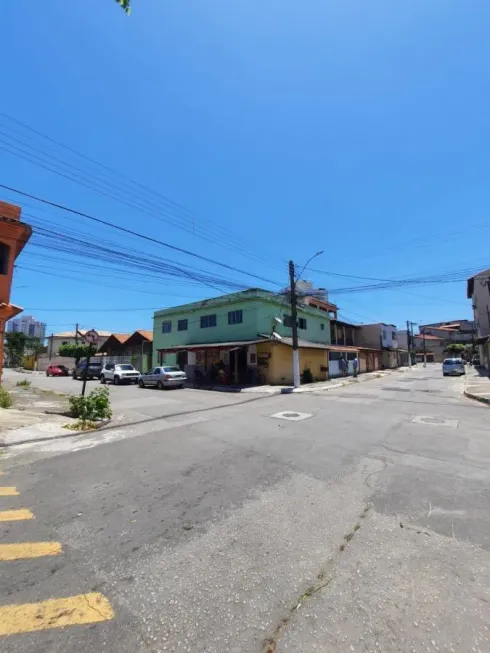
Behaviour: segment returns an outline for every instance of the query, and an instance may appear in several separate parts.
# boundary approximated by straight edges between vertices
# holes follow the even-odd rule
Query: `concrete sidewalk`
[[[480,375],[476,369],[472,367],[468,367],[466,372],[464,393],[467,397],[490,405],[490,377]]]
[[[319,381],[312,383],[302,385],[299,389],[288,385],[272,385],[250,386],[230,386],[222,385],[202,387],[203,390],[222,392],[235,393],[268,394],[282,394],[326,391],[347,385],[371,380],[392,374],[401,373],[409,371],[410,367],[399,367],[401,368],[379,370],[367,373],[363,373],[354,378],[353,376],[345,377],[338,377],[324,381]]]

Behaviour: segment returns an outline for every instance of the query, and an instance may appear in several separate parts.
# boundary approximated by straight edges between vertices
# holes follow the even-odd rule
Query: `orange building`
[[[20,221],[21,207],[0,201],[0,381],[3,370],[5,325],[7,321],[22,312],[22,308],[10,303],[10,295],[15,261],[32,234],[32,227]]]

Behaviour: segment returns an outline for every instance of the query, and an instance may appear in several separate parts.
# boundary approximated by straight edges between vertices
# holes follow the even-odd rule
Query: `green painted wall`
[[[220,342],[248,340],[256,339],[259,333],[270,334],[274,324],[279,335],[292,336],[292,329],[274,321],[274,316],[284,318],[284,314],[290,314],[290,309],[286,299],[278,298],[265,291],[251,290],[177,307],[155,312],[154,319],[153,361],[157,365],[157,350],[181,345]],[[299,337],[303,339],[326,344],[330,344],[330,327],[328,314],[315,309],[307,307],[298,309],[298,316],[307,319],[307,330],[299,329]],[[200,328],[200,316],[217,314],[217,327]],[[243,310],[243,323],[228,325],[228,311]],[[180,319],[188,319],[188,331],[178,331],[178,323]],[[162,325],[163,321],[172,321],[171,333],[162,333]],[[171,364],[175,361],[168,355],[166,363]]]

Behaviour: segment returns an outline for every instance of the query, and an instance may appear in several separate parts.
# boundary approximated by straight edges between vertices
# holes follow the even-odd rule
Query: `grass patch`
[[[0,387],[0,407],[6,409],[10,408],[12,406],[13,402],[12,398],[10,393],[2,387]]]
[[[99,423],[93,421],[87,420],[79,420],[72,424],[68,424],[64,425],[64,429],[65,428],[76,431],[89,431],[97,429],[99,427]]]
[[[26,379],[19,381],[16,383],[16,387],[27,388],[31,386],[31,382]]]

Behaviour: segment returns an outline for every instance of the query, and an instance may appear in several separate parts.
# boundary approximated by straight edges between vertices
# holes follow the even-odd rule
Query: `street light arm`
[[[323,251],[319,251],[310,257],[303,267],[300,273],[296,276],[296,281],[298,281],[309,264],[312,260],[321,255],[325,252],[322,250]]]

